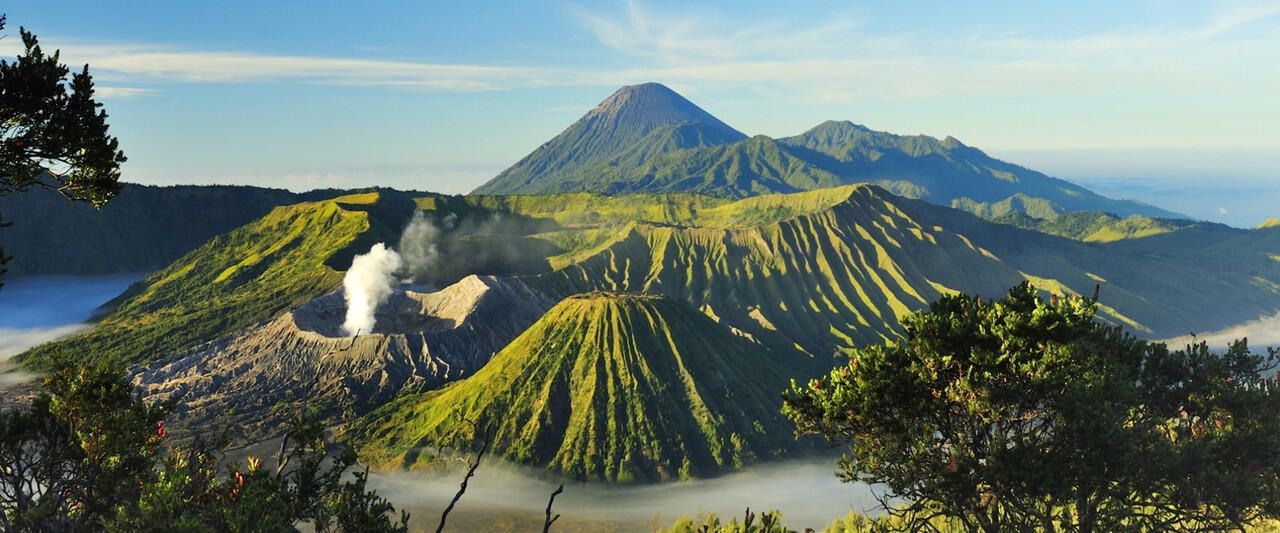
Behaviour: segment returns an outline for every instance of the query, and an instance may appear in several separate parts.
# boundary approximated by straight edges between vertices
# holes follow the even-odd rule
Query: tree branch
[[[446,524],[447,516],[464,494],[468,486],[469,479],[474,476],[475,471],[478,467],[482,458],[489,448],[494,438],[487,431],[483,437],[483,444],[479,451],[469,463],[467,472],[462,481],[459,489],[447,507],[443,511],[437,528],[435,533],[442,533]]]
[[[546,519],[544,523],[543,533],[549,533],[550,527],[561,515],[556,513],[555,517],[550,516],[555,497],[559,494],[563,492],[564,485],[562,483],[556,490],[551,493],[548,504],[546,508]]]

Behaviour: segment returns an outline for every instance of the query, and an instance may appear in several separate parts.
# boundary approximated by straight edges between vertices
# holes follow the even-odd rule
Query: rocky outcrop
[[[349,338],[339,333],[346,307],[341,292],[325,295],[262,325],[217,340],[140,368],[134,381],[151,400],[181,399],[175,426],[208,432],[227,422],[234,438],[252,441],[270,437],[287,429],[285,422],[304,401],[321,408],[330,421],[335,423],[385,403],[402,391],[427,389],[471,375],[558,301],[516,279],[473,275],[439,291],[425,293],[400,288],[377,311],[374,332]]]

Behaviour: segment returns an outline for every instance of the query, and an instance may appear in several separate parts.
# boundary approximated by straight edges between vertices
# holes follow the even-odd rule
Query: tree
[[[107,115],[93,98],[94,86],[86,64],[80,72],[71,75],[68,67],[59,61],[60,50],[46,56],[34,35],[21,27],[20,32],[25,51],[12,62],[0,59],[0,196],[27,190],[34,186],[55,191],[68,199],[100,207],[120,192],[119,167],[126,159],[115,138],[108,134]],[[0,267],[8,261],[0,248]],[[0,15],[0,30],[4,29],[6,18]],[[12,224],[0,219],[0,227]]]
[[[143,404],[122,372],[102,363],[77,366],[61,364],[44,379],[47,392],[35,400],[29,409],[12,409],[0,413],[0,529],[7,531],[81,531],[91,529],[125,502],[138,498],[140,482],[150,474],[163,433],[161,422],[169,406]]]
[[[244,466],[226,460],[217,447],[198,440],[192,445],[166,447],[163,420],[173,404],[146,404],[134,390],[122,366],[105,362],[77,365],[61,361],[44,380],[46,391],[29,408],[0,411],[0,531],[293,531],[295,524],[306,522],[317,532],[359,531],[369,533],[406,531],[408,516],[402,512],[398,523],[387,516],[394,511],[392,505],[367,487],[367,472],[352,469],[358,460],[354,451],[343,446],[334,454],[314,413],[299,413],[281,446],[275,469],[265,468],[262,462],[251,457]]]
[[[1024,283],[996,302],[964,295],[947,296],[903,320],[904,337],[895,343],[856,350],[846,364],[803,386],[795,384],[784,395],[784,414],[797,424],[797,434],[816,433],[850,448],[839,465],[839,478],[886,486],[883,504],[903,530],[936,530],[937,517],[958,521],[965,530],[998,531],[1039,530],[1049,531],[1216,530],[1239,528],[1262,518],[1280,516],[1280,400],[1276,379],[1261,376],[1278,358],[1272,349],[1267,357],[1251,354],[1243,340],[1217,356],[1203,343],[1172,352],[1163,344],[1143,341],[1095,319],[1096,297],[1041,300],[1033,287]]]

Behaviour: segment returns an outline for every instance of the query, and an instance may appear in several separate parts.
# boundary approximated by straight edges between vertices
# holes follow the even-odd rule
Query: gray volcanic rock
[[[265,324],[220,339],[145,366],[136,373],[135,382],[150,401],[180,397],[176,426],[206,432],[222,421],[230,423],[234,438],[252,441],[269,438],[287,429],[286,421],[304,400],[321,407],[330,423],[362,414],[404,391],[432,388],[472,374],[558,301],[514,279],[472,275],[437,292],[423,293],[400,289],[377,311],[374,332],[349,338],[339,333],[346,307],[341,292],[320,297]]]

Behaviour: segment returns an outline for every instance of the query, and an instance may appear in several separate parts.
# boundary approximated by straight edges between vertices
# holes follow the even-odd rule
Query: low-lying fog
[[[1266,347],[1280,347],[1280,313],[1211,332],[1200,332],[1195,335],[1193,340],[1207,342],[1211,349],[1220,350],[1225,349],[1230,343],[1242,338],[1247,338],[1250,349],[1255,353],[1266,353]],[[1193,341],[1191,334],[1170,339],[1166,341],[1170,348],[1179,348]]]
[[[833,476],[836,459],[797,461],[767,465],[712,479],[639,486],[622,486],[593,483],[566,483],[564,492],[555,498],[553,513],[563,515],[556,523],[555,531],[586,531],[651,532],[654,526],[669,527],[684,514],[695,518],[701,512],[714,512],[725,520],[742,515],[746,507],[757,513],[773,508],[781,511],[787,524],[802,531],[807,526],[819,531],[836,518],[843,518],[851,509],[876,515],[877,504],[868,485],[842,483]],[[486,463],[480,466],[459,503],[450,514],[447,531],[536,531],[542,523],[548,499],[556,484],[527,476],[512,468]],[[407,473],[371,474],[371,486],[401,509],[411,512],[413,530],[434,530],[442,511],[458,489],[463,473]]]
[[[89,327],[85,323],[99,307],[121,293],[133,282],[141,279],[142,273],[105,276],[49,276],[5,277],[0,292],[0,388],[27,381],[34,376],[13,371],[7,363],[7,359],[31,347],[75,333]]]

